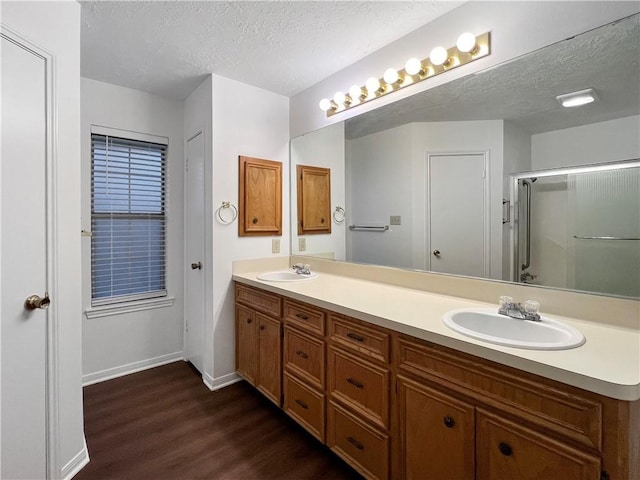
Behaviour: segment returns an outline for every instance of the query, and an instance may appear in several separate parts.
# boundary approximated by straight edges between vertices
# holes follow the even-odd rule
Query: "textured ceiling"
[[[412,122],[479,120],[506,119],[532,134],[561,129],[640,114],[640,27],[639,14],[621,21],[581,34],[486,71],[450,82],[348,120],[346,124],[346,137],[352,139]],[[554,99],[557,95],[581,90],[594,87],[600,101],[580,107],[564,108]]]
[[[208,73],[213,73],[288,96],[292,96],[463,3],[448,1],[139,1],[82,1],[82,76],[148,92],[175,99],[184,99],[197,87]]]

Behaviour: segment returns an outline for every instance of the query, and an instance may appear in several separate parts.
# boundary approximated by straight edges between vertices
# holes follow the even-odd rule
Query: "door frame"
[[[183,231],[183,285],[185,286],[184,299],[186,300],[187,294],[186,290],[187,282],[187,277],[190,272],[187,267],[190,261],[188,258],[188,231],[186,223],[188,204],[188,176],[187,172],[188,164],[188,143],[199,135],[203,135],[203,158],[205,173],[206,171],[205,144],[206,138],[204,128],[198,128],[185,140],[184,147],[184,155],[183,206],[184,204],[183,217],[185,224]],[[187,331],[188,311],[188,306],[186,301],[183,304],[183,359],[188,362],[188,335]],[[203,280],[206,293],[206,268],[207,264],[206,259],[206,228],[203,234],[204,253],[203,264]],[[202,366],[203,372],[201,372],[203,381],[206,385],[205,376],[205,355],[206,335],[203,335],[202,342]],[[206,177],[203,192],[203,211],[206,212]],[[206,314],[206,298],[202,298],[203,310]],[[203,320],[203,334],[206,333],[206,317]]]
[[[426,152],[425,163],[425,176],[424,180],[426,209],[425,210],[425,228],[424,237],[425,259],[425,270],[431,271],[431,205],[430,196],[431,158],[437,156],[456,156],[479,155],[483,156],[484,172],[483,192],[484,204],[484,213],[483,217],[484,233],[483,237],[484,265],[484,270],[483,274],[485,278],[489,278],[491,262],[491,235],[490,172],[490,152],[487,150],[476,150],[462,151],[454,150],[452,151],[430,151]]]
[[[57,127],[56,104],[57,92],[55,80],[56,55],[4,24],[0,24],[0,35],[6,39],[34,55],[43,59],[45,71],[45,144],[45,208],[46,224],[45,228],[46,288],[51,299],[51,304],[45,313],[46,319],[46,339],[45,398],[46,472],[47,478],[58,478],[61,473],[58,467],[59,424],[58,391],[59,365],[58,350],[57,304],[58,280],[57,275],[59,262],[56,238],[58,225],[56,211],[57,213],[57,156],[56,143]]]

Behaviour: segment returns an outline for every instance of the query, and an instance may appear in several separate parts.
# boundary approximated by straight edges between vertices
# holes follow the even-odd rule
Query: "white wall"
[[[410,268],[414,267],[412,259],[412,190],[411,186],[412,168],[412,125],[408,124],[356,139],[348,141],[348,188],[350,196],[347,208],[349,224],[370,226],[375,225],[389,225],[391,215],[400,215],[402,224],[398,226],[390,226],[390,230],[383,232],[351,231],[347,232],[347,259],[352,262],[375,264]]]
[[[291,98],[291,138],[360,114],[460,77],[504,62],[582,32],[638,12],[638,3],[628,1],[546,2],[495,2],[474,1],[466,3],[370,55]],[[492,51],[489,56],[392,94],[328,118],[318,107],[319,100],[332,95],[338,90],[344,91],[354,84],[362,85],[369,76],[381,77],[384,70],[391,66],[399,69],[409,57],[427,58],[432,47],[437,45],[454,46],[459,34],[467,30],[476,34],[491,31]]]
[[[331,234],[323,234],[303,235],[306,242],[306,250],[300,252],[297,231],[297,190],[296,165],[304,165],[329,168],[331,172],[331,215],[335,212],[336,205],[345,208],[345,150],[344,123],[341,122],[316,131],[309,135],[304,135],[291,140],[290,153],[291,168],[290,173],[291,207],[291,218],[292,253],[304,255],[322,254],[340,260],[346,260],[345,246],[346,247],[345,233],[347,221],[337,222],[331,217],[332,227]]]
[[[640,158],[640,116],[636,115],[629,117],[533,135],[531,140],[532,146],[532,169],[539,170],[562,167],[619,161]]]
[[[207,348],[213,345],[213,364],[205,367],[206,372],[211,372],[213,387],[221,386],[235,378],[235,359],[234,294],[232,278],[232,260],[276,256],[288,256],[290,251],[289,190],[285,185],[289,166],[289,101],[287,97],[219,76],[214,75],[212,80],[213,86],[213,154],[212,158],[213,204],[216,209],[223,201],[231,201],[238,206],[238,156],[242,155],[283,162],[283,216],[280,254],[271,254],[272,237],[238,237],[237,221],[227,226],[213,222],[213,240],[209,247],[213,252],[213,280],[211,288],[207,290],[213,294],[213,318],[207,320],[207,329],[212,328],[212,337],[207,333]],[[212,221],[210,216],[206,221]]]
[[[83,372],[85,382],[93,382],[138,369],[182,358],[183,342],[183,228],[184,199],[183,190],[184,151],[183,103],[166,99],[146,93],[89,79],[82,78],[81,86],[82,108],[81,134],[82,156],[82,229],[89,231],[91,227],[90,205],[91,159],[90,125],[96,125],[169,138],[167,158],[168,203],[167,220],[167,283],[168,297],[176,300],[169,306],[95,318],[85,318],[83,322]],[[85,236],[82,247],[83,294],[84,310],[91,309],[90,238]]]
[[[52,446],[57,453],[52,470],[62,478],[71,475],[87,460],[84,442],[81,380],[82,376],[81,334],[82,326],[81,302],[80,219],[80,146],[78,140],[80,133],[80,6],[75,2],[2,2],[2,23],[48,51],[54,56],[53,101],[56,107],[55,132],[56,183],[55,214],[57,225],[55,237],[55,250],[58,290],[53,300],[57,302],[57,346],[58,376],[56,385],[58,416],[58,443]]]

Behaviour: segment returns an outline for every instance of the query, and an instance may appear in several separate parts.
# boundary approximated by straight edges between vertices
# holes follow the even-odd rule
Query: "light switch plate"
[[[306,250],[306,238],[302,237],[299,237],[298,242],[299,251],[301,251],[301,252]]]
[[[401,216],[390,216],[390,225],[401,225]]]
[[[280,239],[278,239],[274,238],[273,240],[272,238],[272,253],[280,253]]]

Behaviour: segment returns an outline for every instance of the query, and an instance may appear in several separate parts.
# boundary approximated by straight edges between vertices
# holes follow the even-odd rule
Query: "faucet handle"
[[[533,315],[537,315],[539,311],[540,305],[541,304],[537,301],[533,300],[527,300],[524,305],[525,313]]]
[[[500,296],[499,299],[499,305],[501,309],[506,308],[513,304],[513,298],[509,296]]]

